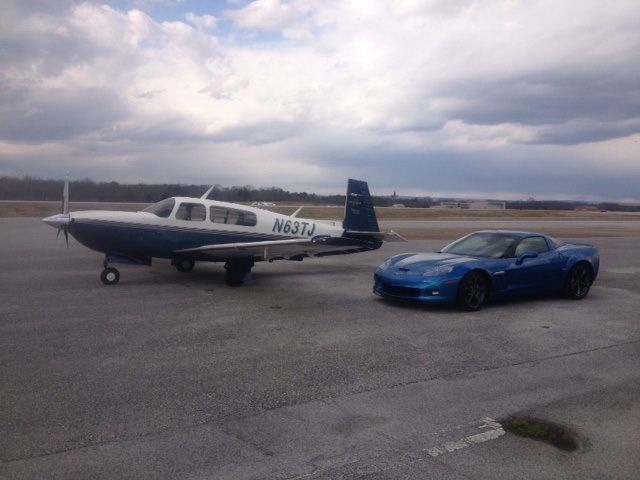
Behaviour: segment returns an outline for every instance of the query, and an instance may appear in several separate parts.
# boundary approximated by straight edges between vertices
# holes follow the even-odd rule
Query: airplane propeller
[[[61,230],[63,233],[64,231],[64,235],[67,248],[68,248],[69,244],[68,236],[68,232],[67,225],[60,225],[58,228],[57,234],[56,236],[56,240],[59,238]]]
[[[62,213],[45,218],[43,222],[57,229],[56,239],[58,239],[61,231],[64,233],[67,249],[69,244],[68,235],[68,227],[70,222],[69,207],[69,176],[67,175],[64,186],[62,204]]]

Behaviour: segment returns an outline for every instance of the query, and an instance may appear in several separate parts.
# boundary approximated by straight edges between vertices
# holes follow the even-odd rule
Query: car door
[[[514,251],[514,257],[510,259],[509,265],[505,273],[509,292],[516,294],[534,294],[549,293],[558,290],[561,279],[562,258],[556,250],[551,248],[544,236],[532,236],[521,239]],[[532,252],[538,255],[534,258],[521,258],[525,252]]]

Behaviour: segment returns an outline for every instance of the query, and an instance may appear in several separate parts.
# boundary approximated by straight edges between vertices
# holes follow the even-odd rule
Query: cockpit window
[[[204,221],[206,216],[206,210],[204,205],[195,203],[181,203],[181,204],[176,213],[176,219],[180,220],[195,221]]]
[[[158,217],[165,218],[169,217],[175,205],[175,199],[171,198],[166,199],[151,205],[142,211],[150,213],[157,215]]]
[[[249,226],[255,226],[257,223],[257,218],[255,213],[237,209],[214,206],[210,206],[210,218],[213,223],[222,223],[234,225]]]

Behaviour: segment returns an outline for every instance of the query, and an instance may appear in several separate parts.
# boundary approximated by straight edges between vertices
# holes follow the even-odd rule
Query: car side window
[[[182,203],[178,209],[176,213],[176,219],[180,220],[195,221],[204,221],[206,216],[206,210],[203,204],[189,203]]]
[[[516,248],[515,253],[515,257],[520,257],[523,253],[527,252],[544,253],[549,251],[549,249],[546,241],[543,237],[538,236],[534,237],[529,237],[522,239]]]

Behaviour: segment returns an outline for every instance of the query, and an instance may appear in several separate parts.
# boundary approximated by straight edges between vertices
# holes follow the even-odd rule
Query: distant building
[[[441,202],[440,205],[435,206],[432,208],[462,209],[477,210],[502,210],[506,209],[506,202],[494,202],[488,201],[486,202]]]
[[[392,208],[405,208],[407,207],[403,204],[398,203],[394,203],[392,206]]]
[[[576,206],[574,210],[577,211],[597,212],[601,210],[597,206],[591,205],[578,205],[580,206]]]

